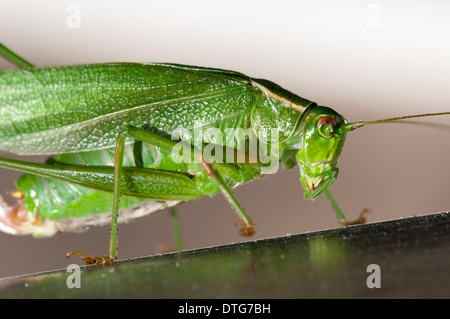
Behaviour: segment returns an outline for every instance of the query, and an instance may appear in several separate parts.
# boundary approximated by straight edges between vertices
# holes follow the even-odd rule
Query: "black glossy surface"
[[[389,221],[256,241],[119,262],[110,267],[96,269],[91,267],[82,268],[80,276],[81,288],[67,289],[66,280],[70,274],[64,270],[21,277],[7,278],[0,281],[0,298],[147,298],[444,298],[450,297],[450,213],[435,214]],[[366,268],[371,264],[379,264],[381,288],[368,288],[366,282],[370,274]],[[67,262],[78,262],[74,259]]]

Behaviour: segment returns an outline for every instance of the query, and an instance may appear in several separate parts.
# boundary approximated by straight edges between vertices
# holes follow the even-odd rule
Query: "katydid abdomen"
[[[113,199],[113,192],[105,192],[57,179],[30,174],[24,174],[16,182],[17,190],[22,194],[17,209],[23,209],[30,213],[29,220],[22,223],[27,226],[8,224],[11,233],[20,234],[32,234],[39,237],[51,236],[60,231],[77,231],[88,226],[106,224],[110,222]],[[191,197],[182,197],[170,200],[129,196],[122,196],[120,202],[120,222],[124,222],[156,212],[178,204],[182,200],[199,198],[206,195],[197,190],[196,181],[200,177],[189,174],[189,169],[186,163],[174,163],[167,152],[151,145],[144,144],[140,145],[139,156],[133,149],[133,143],[126,147],[124,161],[124,167],[133,167],[137,165],[143,169],[150,168],[150,169],[183,173],[192,181],[191,185],[184,186],[194,188]],[[114,166],[114,148],[78,153],[59,154],[49,158],[45,163],[56,165],[68,165]],[[167,192],[174,192],[173,185],[158,185],[158,188],[168,188]],[[258,168],[254,168],[250,177],[255,178],[259,172]],[[240,184],[227,179],[228,186],[234,187]],[[45,222],[34,223],[34,227],[30,227],[36,217]],[[221,191],[217,188],[207,195],[213,195]],[[151,186],[152,181],[148,180],[148,186]],[[6,219],[2,222],[7,223]]]
[[[25,209],[33,214],[59,223],[55,229],[68,230],[76,230],[81,227],[92,225],[99,225],[109,223],[113,198],[113,194],[56,179],[43,177],[31,174],[25,174],[16,181],[17,188],[23,195],[23,204]],[[47,163],[60,164],[114,166],[114,149],[105,149],[103,150],[55,155],[47,160]],[[161,209],[171,206],[162,201],[158,201],[153,204],[143,205],[149,200],[124,195],[121,199],[121,208],[123,213],[121,219],[125,221],[135,217],[144,215],[144,213],[151,213],[153,209]],[[143,156],[141,166],[146,167],[153,167],[161,164],[158,150],[151,146],[143,145]],[[125,166],[135,166],[134,156],[131,148],[127,147],[124,159]],[[36,229],[41,234],[51,234],[44,230]],[[168,204],[176,204],[175,200]],[[183,165],[179,165],[181,170]],[[106,214],[109,216],[100,216]]]

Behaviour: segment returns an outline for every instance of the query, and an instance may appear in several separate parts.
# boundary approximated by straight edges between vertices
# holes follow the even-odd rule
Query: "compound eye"
[[[325,138],[328,139],[334,134],[334,129],[336,125],[335,121],[330,117],[326,116],[323,116],[318,119],[317,126],[320,135]]]

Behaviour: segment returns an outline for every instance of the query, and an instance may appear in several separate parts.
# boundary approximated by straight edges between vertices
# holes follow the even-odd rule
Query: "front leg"
[[[110,256],[97,257],[95,256],[88,256],[78,251],[69,251],[66,256],[69,257],[74,255],[78,255],[81,259],[84,264],[87,265],[102,266],[106,266],[112,264],[114,261],[115,257],[113,258]]]
[[[215,182],[226,199],[231,205],[237,214],[238,214],[241,227],[240,234],[246,236],[250,236],[255,233],[254,224],[234,196],[221,175],[224,174],[231,179],[240,182],[242,181],[243,177],[242,173],[237,170],[234,164],[220,163],[211,164],[206,161],[201,151],[191,146],[192,150],[190,159],[193,163],[195,159],[199,160],[202,167],[208,176],[210,178]],[[128,127],[126,132],[124,134],[137,140],[148,143],[165,150],[171,152],[179,142],[168,139],[157,135],[146,130],[134,127]],[[243,154],[247,162],[249,158],[249,154]],[[244,163],[244,166],[253,166],[254,164]],[[249,179],[248,175],[245,179]]]
[[[326,189],[325,188],[325,193],[330,201],[331,204],[336,214],[341,225],[346,226],[362,224],[366,223],[366,219],[365,214],[370,211],[366,208],[362,210],[359,216],[359,218],[353,221],[347,221],[342,211],[333,197],[330,192]]]

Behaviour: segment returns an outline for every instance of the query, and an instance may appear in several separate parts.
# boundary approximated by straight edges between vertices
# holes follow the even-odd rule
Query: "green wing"
[[[38,68],[25,70],[0,70],[0,149],[18,154],[56,154],[105,149],[114,146],[117,135],[126,124],[141,127],[146,125],[168,134],[180,126],[191,130],[195,125],[207,125],[213,123],[221,123],[228,118],[234,121],[244,121],[245,115],[258,100],[263,91],[251,84],[251,79],[240,73],[215,69],[169,64],[149,64],[117,63]]]

